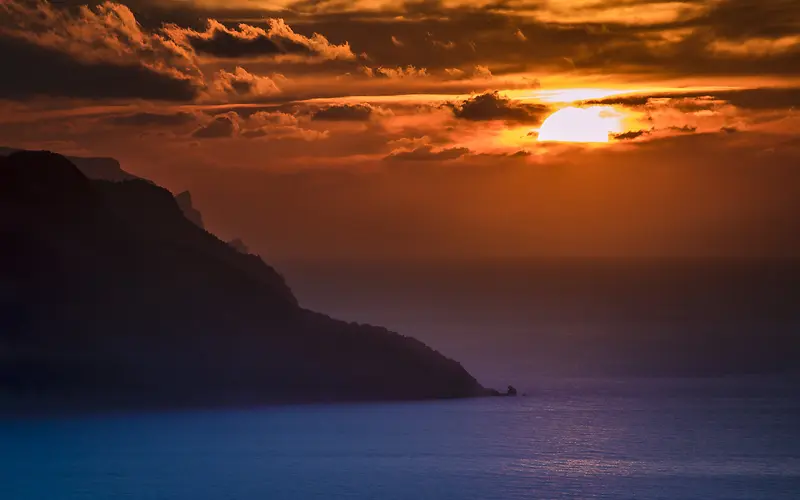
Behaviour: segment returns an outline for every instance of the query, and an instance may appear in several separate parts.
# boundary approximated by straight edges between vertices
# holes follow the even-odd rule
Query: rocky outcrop
[[[244,254],[248,254],[250,253],[249,249],[243,241],[239,238],[236,238],[228,242],[228,245],[235,249],[240,253]]]
[[[186,218],[199,227],[205,229],[205,226],[202,217],[202,215],[193,205],[191,194],[189,191],[184,191],[175,196],[176,202]]]

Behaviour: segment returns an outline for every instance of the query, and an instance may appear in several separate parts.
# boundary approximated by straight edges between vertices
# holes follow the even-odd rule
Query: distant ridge
[[[141,179],[114,181],[89,179],[69,158],[49,152],[16,152],[0,159],[0,400],[11,407],[24,403],[61,406],[118,407],[235,405],[274,402],[309,402],[422,399],[468,397],[490,394],[463,367],[416,340],[382,328],[339,321],[302,308],[280,274],[260,259],[218,239],[187,219],[173,196],[167,190]]]

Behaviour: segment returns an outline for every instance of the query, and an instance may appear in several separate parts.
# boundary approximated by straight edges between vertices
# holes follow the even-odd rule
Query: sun
[[[559,142],[604,143],[609,142],[609,134],[622,132],[622,115],[612,107],[606,106],[593,106],[584,108],[574,107],[568,107],[560,109],[545,119],[540,128],[537,141]]]

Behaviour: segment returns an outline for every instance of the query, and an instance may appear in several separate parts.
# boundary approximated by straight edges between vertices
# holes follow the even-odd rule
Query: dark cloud
[[[670,100],[669,105],[678,110],[685,113],[693,113],[705,110],[712,110],[720,106],[725,104],[725,102],[710,96],[706,96],[702,97],[677,98]]]
[[[204,139],[225,138],[278,141],[303,141],[307,142],[323,140],[329,138],[329,132],[303,128],[295,115],[276,111],[261,111],[251,114],[241,114],[235,111],[228,112],[214,116],[213,120],[196,130],[191,136]]]
[[[680,3],[694,5],[694,9],[674,8],[675,15],[672,21],[656,15],[647,23],[647,5],[670,2],[653,0],[601,2],[582,8],[583,12],[594,11],[600,14],[609,9],[637,7],[643,15],[634,22],[628,17],[595,21],[592,15],[585,15],[579,20],[557,17],[546,21],[538,20],[535,12],[547,10],[545,5],[535,1],[525,5],[525,14],[514,11],[520,6],[499,2],[484,6],[445,6],[440,2],[425,2],[425,12],[418,10],[419,3],[409,3],[377,13],[353,12],[324,13],[316,10],[312,19],[294,21],[295,28],[321,30],[333,39],[348,39],[355,49],[365,48],[374,62],[387,66],[413,65],[434,71],[449,68],[491,64],[494,75],[528,71],[585,69],[590,70],[616,68],[662,74],[797,74],[800,70],[800,46],[779,46],[774,50],[760,50],[758,40],[797,35],[800,4],[791,0],[725,0],[706,6],[704,2],[690,0]],[[375,43],[375,26],[379,23],[382,32],[390,32],[404,43],[402,50],[390,43]],[[448,41],[449,50],[431,50],[432,39]],[[524,34],[524,38],[513,35],[515,29]]]
[[[314,57],[325,59],[354,59],[355,57],[347,43],[336,45],[332,44],[323,36],[316,33],[309,38],[295,32],[281,19],[269,19],[267,29],[242,23],[235,29],[228,28],[220,22],[210,18],[205,31],[197,31],[173,25],[164,28],[170,37],[180,43],[186,44],[197,52],[221,58],[231,58],[290,55]]]
[[[243,131],[240,135],[245,138],[250,139],[265,137],[269,136],[269,130],[261,128],[259,129],[255,129]]]
[[[632,107],[644,106],[650,103],[654,99],[669,97],[672,97],[670,95],[662,94],[654,94],[652,95],[641,95],[617,96],[600,99],[595,99],[584,101],[583,104],[590,105],[618,105]]]
[[[303,141],[308,142],[327,139],[329,135],[327,131],[320,131],[302,128],[296,125],[273,125],[269,126],[263,126],[259,128],[240,131],[240,137],[248,139],[283,140],[284,141],[290,140]]]
[[[544,105],[522,104],[501,96],[496,91],[477,95],[457,104],[452,106],[454,115],[458,118],[475,121],[502,120],[529,123],[539,123],[550,112],[550,108]]]
[[[739,130],[739,129],[735,127],[725,126],[720,129],[721,132],[729,134],[737,133]]]
[[[794,108],[800,107],[800,87],[786,87],[782,88],[760,88],[721,92],[713,93],[716,98],[727,101],[740,108],[758,110],[771,109]]]
[[[432,146],[423,146],[410,151],[405,151],[395,152],[384,158],[387,160],[422,161],[439,161],[454,160],[470,154],[471,152],[468,148],[462,147],[457,147],[447,148],[435,151]]]
[[[495,159],[508,158],[513,159],[526,158],[532,156],[533,152],[526,150],[519,150],[514,152],[481,153],[473,154],[468,155],[472,158],[479,159]]]
[[[364,104],[358,104],[352,105],[346,104],[330,106],[316,111],[312,114],[312,120],[319,121],[365,121],[370,119],[374,111],[374,107]]]
[[[394,79],[413,78],[418,78],[430,76],[425,68],[418,68],[411,65],[404,67],[383,67],[371,68],[367,66],[361,67],[359,72],[369,77],[371,77]]]
[[[725,0],[711,5],[706,14],[690,22],[694,25],[705,28],[717,37],[740,41],[752,38],[776,38],[787,36],[797,35],[800,23],[800,4],[794,0]]]
[[[40,95],[64,97],[107,98],[136,98],[179,101],[194,100],[199,97],[225,100],[229,98],[272,95],[280,92],[272,78],[251,73],[238,66],[231,73],[225,68],[212,68],[197,53],[215,55],[220,57],[285,56],[291,59],[272,58],[282,63],[289,60],[296,64],[312,62],[356,59],[347,43],[333,44],[317,33],[307,36],[295,32],[282,19],[269,19],[267,29],[240,23],[237,29],[229,29],[217,21],[210,20],[205,32],[171,24],[146,29],[131,9],[121,3],[105,2],[81,8],[72,8],[71,4],[26,2],[22,0],[8,0],[0,5],[0,65],[15,72],[14,78],[4,78],[0,86],[0,96],[17,99]],[[150,9],[143,3],[137,6],[137,14],[145,18]],[[204,72],[217,70],[208,81]]]
[[[248,37],[245,33],[237,31],[231,31],[211,25],[206,33],[194,33],[187,35],[187,39],[192,47],[199,52],[221,57],[235,58],[245,56],[289,54],[312,54],[307,46],[285,39],[273,39],[268,36],[254,36]]]
[[[266,96],[280,93],[280,90],[274,80],[266,76],[261,76],[253,74],[238,65],[232,73],[221,69],[215,76],[214,83],[215,88],[222,93],[231,96]]]
[[[676,126],[669,127],[669,130],[682,133],[695,133],[697,130],[697,126],[693,126],[685,125],[680,127]]]
[[[106,99],[119,98],[138,98],[155,100],[186,101],[194,99],[199,93],[198,82],[175,73],[162,72],[139,64],[107,62],[102,60],[90,62],[77,60],[74,56],[52,48],[35,45],[24,40],[0,35],[0,67],[8,72],[0,80],[0,98],[25,99],[37,96],[46,96]]]
[[[132,114],[112,117],[106,120],[110,124],[122,126],[179,126],[197,122],[197,118],[194,114],[186,112],[181,112],[168,114],[145,112],[141,112]]]
[[[238,132],[239,128],[237,117],[232,114],[223,115],[215,117],[211,122],[195,131],[192,135],[193,137],[206,139],[215,138],[228,138],[233,136]]]
[[[549,9],[546,3],[535,0],[521,4],[502,1],[477,6],[463,5],[448,6],[439,1],[388,3],[375,10],[363,10],[348,2],[298,1],[278,11],[240,1],[215,8],[208,3],[128,0],[143,25],[157,27],[162,20],[193,27],[194,34],[180,28],[198,52],[221,57],[296,55],[319,52],[310,41],[317,40],[314,33],[324,33],[330,45],[349,42],[356,54],[365,51],[373,65],[394,68],[412,65],[435,72],[449,68],[465,68],[490,64],[495,75],[529,71],[618,69],[664,74],[701,74],[748,75],[765,73],[790,75],[800,73],[800,47],[787,42],[767,50],[758,45],[794,36],[799,32],[800,4],[793,0],[722,0],[715,2],[684,0],[674,7],[674,19],[656,15],[648,22],[648,7],[664,11],[666,0],[619,0],[582,6],[577,18],[540,18]],[[285,37],[282,30],[273,31],[270,18],[284,17],[291,24],[293,36]],[[603,14],[622,8],[636,8],[643,16],[609,18]],[[197,24],[208,18],[247,21],[235,29],[215,21],[205,26]],[[434,50],[433,39],[441,43],[450,50]],[[64,0],[68,4],[87,3],[83,0]],[[393,36],[402,46],[390,41]]]
[[[612,135],[613,138],[619,140],[631,140],[636,139],[645,135],[648,135],[650,132],[646,130],[639,130],[635,131],[629,131],[622,133]]]
[[[721,0],[712,3],[694,15],[682,12],[672,21],[626,25],[624,20],[602,24],[602,31],[616,36],[623,35],[627,37],[607,41],[573,59],[576,65],[596,68],[623,65],[664,74],[741,75],[758,75],[762,74],[791,75],[800,73],[800,44],[791,39],[800,31],[800,3],[790,0]],[[658,3],[652,0],[640,4]],[[704,2],[692,2],[705,7]]]
[[[247,69],[272,76],[275,71],[291,77],[317,75],[322,79],[359,74],[359,67],[370,64],[362,73],[394,81],[381,88],[362,86],[361,93],[464,93],[489,89],[489,83],[445,84],[444,80],[493,78],[491,88],[513,88],[497,79],[513,73],[574,70],[649,73],[676,75],[716,74],[733,75],[772,74],[792,75],[800,73],[800,46],[789,39],[799,33],[800,4],[791,0],[722,0],[702,9],[687,9],[671,20],[628,19],[593,21],[591,17],[540,20],[549,7],[537,1],[525,4],[525,15],[506,1],[480,6],[449,6],[440,1],[408,2],[365,11],[344,2],[304,2],[276,12],[237,1],[223,6],[214,2],[157,2],[150,0],[129,0],[126,6],[94,0],[66,0],[57,3],[70,9],[48,7],[48,16],[30,15],[35,9],[11,9],[28,14],[10,18],[19,39],[51,44],[46,48],[96,71],[65,91],[42,89],[49,83],[36,81],[8,94],[14,98],[38,94],[188,100],[219,84],[228,87],[225,93],[239,100],[278,92],[264,92],[270,85],[240,78],[214,79],[214,72],[231,70],[212,58],[248,58]],[[354,91],[344,83],[321,86],[282,86],[281,97],[270,96],[269,101],[338,96]],[[790,89],[781,93],[748,96],[741,106],[796,107],[798,100]],[[588,5],[586,9],[600,13],[613,8],[645,8],[662,0],[619,0]],[[537,121],[513,110],[510,117],[488,118]],[[432,40],[445,41],[450,50],[434,50]],[[3,67],[26,67],[35,72],[17,58]],[[112,66],[113,74],[109,77],[97,68]],[[22,0],[5,0],[4,5],[23,5]],[[699,0],[680,2],[692,6],[704,5]],[[36,67],[60,66],[47,60]],[[72,9],[87,2],[92,9]],[[223,101],[227,96],[215,94],[212,98]],[[468,106],[463,118],[472,120]],[[508,80],[522,86],[520,78]],[[639,106],[648,102],[639,96]],[[3,53],[0,60],[13,57]],[[6,88],[15,82],[3,81]],[[509,114],[495,110],[494,115]]]
[[[603,99],[585,101],[585,104],[596,105],[620,105],[632,107],[637,107],[657,103],[665,99],[674,100],[677,107],[682,107],[686,110],[703,109],[714,103],[708,101],[714,100],[724,101],[742,109],[759,110],[794,108],[800,106],[800,87],[776,87],[774,88],[757,88],[730,90],[673,92],[655,93],[647,95],[632,95],[616,96]],[[690,107],[689,99],[701,100]]]

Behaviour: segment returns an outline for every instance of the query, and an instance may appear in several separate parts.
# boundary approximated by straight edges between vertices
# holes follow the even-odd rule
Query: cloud
[[[209,18],[206,30],[201,32],[172,25],[166,26],[165,31],[177,43],[187,45],[199,53],[221,58],[295,56],[305,59],[332,60],[338,59],[353,60],[355,56],[347,43],[339,45],[332,44],[323,36],[317,33],[309,37],[296,33],[292,29],[283,19],[268,19],[269,28],[265,29],[243,23],[238,25],[238,29],[230,29],[218,21]]]
[[[233,72],[222,70],[217,72],[214,83],[216,89],[224,94],[245,95],[261,96],[279,94],[280,90],[274,80],[268,77],[255,75],[250,73],[243,68],[237,66]]]
[[[459,79],[463,78],[466,74],[467,73],[463,70],[459,68],[445,68],[444,71],[446,75],[450,77],[455,79]]]
[[[507,89],[526,86],[523,76],[534,71],[559,72],[567,70],[657,73],[674,76],[704,74],[796,74],[799,70],[800,50],[792,37],[797,35],[797,8],[791,0],[740,1],[760,24],[744,23],[737,16],[745,11],[732,0],[721,0],[705,7],[692,0],[678,2],[693,7],[671,21],[659,20],[646,14],[634,24],[624,12],[676,8],[658,0],[597,2],[587,7],[591,14],[582,21],[571,8],[569,15],[544,22],[539,13],[555,9],[544,3],[528,10],[499,3],[435,2],[384,4],[380,10],[365,9],[363,3],[319,2],[296,3],[287,11],[271,10],[262,3],[233,0],[230,5],[214,1],[192,2],[129,0],[131,7],[91,0],[92,8],[77,8],[81,0],[68,0],[40,9],[35,1],[3,0],[10,22],[4,24],[2,35],[49,48],[85,64],[137,68],[146,75],[113,74],[118,82],[144,81],[148,84],[90,85],[91,91],[73,87],[67,95],[78,94],[175,100],[190,100],[216,92],[215,99],[227,99],[218,89],[218,71],[235,74],[236,64],[256,75],[267,75],[287,95],[286,99],[345,95],[350,89],[344,81],[355,76],[365,61],[355,55],[367,51],[370,68],[361,70],[364,74],[397,81],[390,91],[398,93],[463,93],[486,90],[490,85],[476,81],[493,77],[492,88]],[[266,80],[253,94],[240,78],[229,79],[227,94],[240,101],[253,95],[277,95]],[[360,87],[361,92],[390,93],[388,85],[377,83]],[[34,82],[14,95],[39,93],[46,82]],[[294,86],[288,88],[272,76],[276,70],[289,76]],[[726,45],[751,47],[755,50],[721,51]],[[93,73],[92,79],[109,83],[113,78]],[[455,80],[473,81],[456,88]],[[294,84],[305,77],[301,91]],[[434,85],[450,82],[438,92]],[[411,81],[425,77],[431,84]],[[530,58],[531,47],[536,47],[536,58]],[[280,19],[295,9],[291,19]],[[605,19],[601,26],[591,19]]]
[[[490,80],[494,77],[488,66],[482,65],[477,65],[469,72],[460,68],[444,68],[443,73],[447,79],[460,80]]]
[[[477,158],[526,158],[532,156],[533,153],[527,150],[519,150],[511,152],[502,152],[484,153],[480,153],[472,155]]]
[[[301,128],[298,119],[295,115],[279,111],[259,111],[248,117],[240,133],[241,137],[252,139],[283,140],[290,139],[294,139],[306,141],[313,141],[325,139],[329,137],[328,131],[323,131]]]
[[[146,112],[137,113],[112,117],[106,120],[110,124],[122,126],[177,126],[190,124],[197,122],[197,117],[193,113],[185,112],[180,112],[169,114]]]
[[[673,126],[669,127],[669,130],[682,133],[694,133],[698,130],[696,126],[683,125],[685,126]]]
[[[242,140],[254,139],[267,140],[290,140],[315,141],[328,138],[330,134],[327,130],[321,130],[307,129],[300,126],[300,122],[297,116],[279,111],[260,111],[244,116],[235,111],[230,111],[223,114],[216,115],[212,120],[194,132],[192,137],[203,139],[230,138],[236,138]]]
[[[800,87],[776,87],[774,88],[762,88],[746,89],[713,93],[716,98],[727,101],[738,108],[757,110],[791,108],[795,108],[800,107]]]
[[[503,74],[503,67],[513,72],[613,69],[626,72],[668,75],[754,75],[766,73],[787,75],[800,73],[800,47],[793,39],[798,33],[797,19],[800,15],[800,6],[792,0],[718,0],[713,2],[649,0],[581,1],[578,9],[573,1],[545,2],[536,0],[508,1],[435,1],[390,3],[382,0],[370,0],[369,5],[382,5],[378,11],[361,2],[313,2],[317,8],[293,23],[298,30],[317,29],[335,39],[346,39],[355,47],[367,48],[371,59],[384,66],[412,65],[428,68],[431,73],[446,68],[491,64],[495,74]],[[389,33],[406,43],[402,51],[391,43],[376,43],[376,32]],[[735,47],[739,52],[720,52],[720,47]],[[537,57],[530,57],[531,47],[535,47]]]
[[[240,128],[238,116],[235,112],[222,115],[216,116],[212,121],[198,129],[192,135],[193,137],[206,139],[221,138],[230,138],[237,134]]]
[[[719,56],[762,57],[778,56],[791,51],[800,46],[800,34],[776,38],[769,38],[765,37],[751,38],[745,41],[713,41],[709,44],[708,48],[710,52],[715,53]]]
[[[295,126],[266,126],[261,128],[246,130],[241,132],[241,136],[245,138],[252,139],[286,140],[291,139],[300,140],[310,142],[329,138],[329,132],[306,129]]]
[[[0,78],[0,98],[23,99],[39,96],[66,97],[97,99],[113,99],[136,98],[173,101],[190,101],[198,95],[198,84],[193,80],[159,72],[140,65],[109,62],[82,63],[69,55],[54,49],[29,44],[21,40],[0,38],[0,66],[14,72],[14,76]]]
[[[385,158],[385,160],[420,161],[440,161],[455,160],[471,153],[470,149],[463,147],[456,147],[446,148],[438,150],[434,150],[432,146],[427,145],[419,147],[410,151],[395,151]]]
[[[609,98],[586,101],[585,104],[598,105],[622,105],[632,107],[651,105],[669,105],[681,108],[686,111],[691,111],[713,107],[716,101],[723,101],[742,109],[758,110],[777,109],[800,107],[800,87],[764,87],[727,90],[703,90],[680,92],[660,92],[649,94],[614,96]]]
[[[448,41],[432,40],[432,42],[431,42],[433,46],[444,50],[451,50],[456,48],[456,42],[452,41]]]
[[[15,99],[37,96],[96,98],[138,98],[181,101],[195,99],[203,85],[202,76],[191,55],[157,35],[143,31],[132,13],[126,6],[108,2],[94,8],[82,7],[74,11],[60,10],[47,3],[8,0],[0,4],[0,66],[14,75],[0,79],[0,96]]]
[[[315,121],[367,121],[372,117],[374,110],[372,106],[365,104],[357,104],[353,105],[347,104],[329,106],[318,110],[313,113],[311,119]]]
[[[800,14],[800,5],[792,0],[723,0],[712,5],[705,13],[694,20],[693,24],[704,27],[714,34],[719,39],[746,40],[764,38],[779,39],[786,36],[796,35],[798,27],[797,19]]]
[[[638,130],[636,131],[629,131],[622,133],[612,135],[613,138],[619,140],[633,140],[643,136],[649,134],[650,132],[646,130]]]
[[[292,114],[279,111],[259,111],[249,116],[249,122],[256,125],[263,126],[268,125],[293,126],[298,124],[298,118]]]
[[[419,68],[410,65],[405,67],[380,67],[372,68],[365,66],[361,67],[360,69],[362,73],[369,77],[375,77],[393,79],[417,78],[430,76],[425,68]]]
[[[473,72],[473,77],[477,78],[490,79],[493,77],[492,73],[488,67],[484,65],[476,65]]]
[[[539,123],[550,110],[548,106],[543,105],[525,104],[519,103],[500,95],[495,91],[477,95],[453,106],[453,113],[458,118],[475,121],[503,120],[527,123]]]

